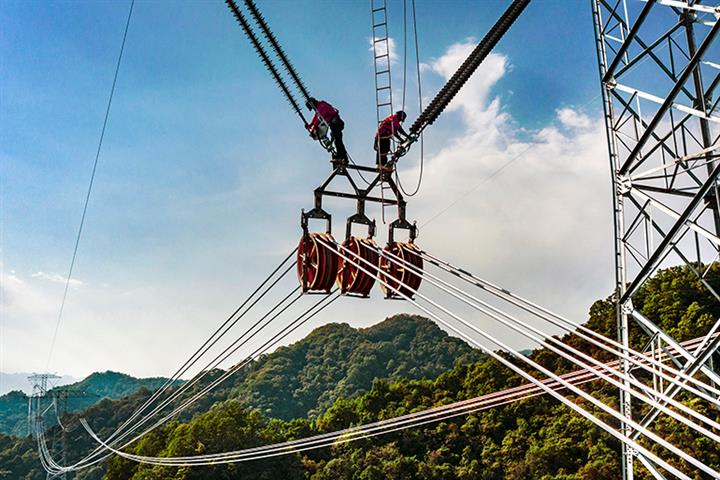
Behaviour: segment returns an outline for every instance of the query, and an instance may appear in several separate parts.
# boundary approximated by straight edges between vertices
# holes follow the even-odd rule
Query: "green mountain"
[[[355,398],[367,392],[376,379],[432,379],[451,368],[456,362],[471,363],[480,359],[481,355],[461,340],[451,337],[432,322],[422,317],[407,315],[397,315],[366,329],[355,329],[346,324],[330,324],[317,328],[304,339],[287,347],[283,347],[255,362],[232,391],[231,397],[239,398],[244,406],[260,410],[265,416],[287,420],[295,418],[315,417],[325,411],[339,398]]]
[[[420,479],[432,480],[479,479],[615,480],[620,477],[619,444],[614,438],[550,397],[541,396],[387,435],[254,462],[209,466],[190,469],[140,465],[115,456],[110,463],[106,480],[175,479],[283,479],[340,480]],[[136,444],[129,452],[149,456],[181,456],[237,450],[253,446],[332,432],[337,430],[471,398],[524,384],[523,379],[493,359],[484,359],[471,365],[459,364],[434,380],[387,380],[374,382],[370,391],[354,399],[338,398],[330,409],[315,419],[267,420],[235,398],[219,404],[187,423],[168,425],[145,442]],[[706,333],[720,314],[720,306],[688,268],[676,267],[659,272],[634,298],[636,307],[655,318],[681,342]],[[661,437],[671,438],[681,449],[720,470],[720,445],[694,434],[688,427],[666,416],[654,429]],[[586,326],[611,338],[615,333],[615,305],[610,298],[593,304]],[[546,349],[537,349],[530,354],[532,358],[560,374],[574,369],[566,361],[560,361]],[[587,391],[610,406],[617,403],[617,390],[603,381],[585,385]],[[606,361],[613,358],[574,336],[566,335],[563,340]],[[656,444],[640,440],[649,449],[681,469],[692,471],[692,467],[674,458]],[[680,395],[676,398],[709,415],[715,411],[709,403]],[[641,329],[631,326],[631,346],[640,350],[649,339]],[[720,288],[720,265],[715,263],[704,278],[714,289]],[[596,416],[604,414],[580,398],[568,396]],[[636,402],[634,407],[639,419],[648,412],[647,407]],[[638,472],[635,478],[651,480],[650,473]]]
[[[339,398],[357,398],[370,390],[374,381],[379,379],[396,380],[403,378],[420,379],[433,379],[450,369],[458,362],[471,363],[481,360],[484,356],[459,339],[449,336],[429,320],[413,315],[397,315],[369,328],[355,329],[346,324],[330,324],[317,328],[304,339],[263,356],[196,404],[178,419],[189,422],[195,415],[210,411],[230,398],[238,402],[240,409],[257,409],[255,415],[263,421],[266,416],[288,419],[320,415]],[[102,392],[107,398],[63,419],[64,425],[76,425],[79,418],[87,418],[101,436],[107,436],[152,394],[149,389],[141,389],[128,397],[111,401],[111,394],[119,393],[123,377],[118,376],[103,383],[93,376],[73,386],[86,391]],[[73,446],[68,459],[80,458],[80,453],[90,451],[95,445],[81,427],[66,433],[68,444]],[[192,388],[193,393],[223,373],[218,370],[209,373],[206,378]],[[61,434],[57,429],[51,429],[48,436],[58,442]],[[22,468],[26,475],[33,471],[34,465],[31,461]],[[82,478],[99,478],[101,473],[83,474]],[[33,458],[34,453],[27,452],[25,458]]]
[[[73,412],[82,410],[104,398],[117,399],[130,395],[142,388],[154,390],[160,387],[167,379],[159,377],[141,379],[117,372],[108,371],[100,373],[94,373],[78,382],[49,390],[50,395],[58,394],[61,390],[69,390],[83,396],[67,398],[67,411]],[[12,391],[0,397],[0,433],[18,436],[22,436],[28,433],[27,419],[28,405],[28,396],[20,391]],[[54,416],[51,415],[48,421],[50,425],[55,425]]]
[[[338,323],[322,327],[301,341],[263,357],[232,383],[204,400],[193,412],[152,432],[125,451],[147,456],[178,456],[229,451],[310,436],[471,398],[524,384],[522,379],[496,361],[484,357],[441,332],[427,320],[403,314],[369,328],[357,330]],[[105,468],[101,466],[77,474],[79,480],[221,479],[254,479],[369,480],[393,478],[438,480],[463,479],[511,479],[606,480],[619,478],[619,444],[605,432],[547,396],[539,396],[506,405],[360,441],[246,463],[190,468],[175,468],[141,465],[114,456]],[[636,307],[655,318],[682,341],[704,334],[720,314],[720,308],[689,269],[677,267],[659,272],[634,298]],[[102,437],[107,436],[151,394],[142,389],[126,399],[102,401],[63,420],[65,425],[77,425],[78,416],[86,418]],[[32,439],[0,437],[0,478],[43,478]],[[687,427],[666,417],[656,427],[657,433],[718,470],[720,466],[720,445],[693,435]],[[594,303],[586,326],[607,336],[615,335],[615,306],[611,298]],[[66,433],[72,461],[95,446],[81,428]],[[536,349],[529,356],[560,374],[574,369],[544,349]],[[593,396],[611,405],[617,402],[617,390],[603,381],[583,386]],[[612,360],[611,356],[569,334],[564,340],[602,360]],[[714,288],[720,290],[720,266],[712,265],[704,279]],[[648,340],[643,331],[631,326],[630,338],[634,348],[641,348]],[[692,407],[711,416],[716,410],[695,398]],[[667,452],[649,443],[645,445],[665,459]],[[55,427],[47,435],[57,443],[61,432]],[[594,407],[573,396],[568,397],[592,412]],[[452,363],[452,359],[464,356],[474,363]],[[637,416],[647,413],[636,401]],[[649,474],[639,473],[635,477],[649,480]],[[675,465],[688,470],[679,460]],[[690,402],[680,394],[679,401]]]

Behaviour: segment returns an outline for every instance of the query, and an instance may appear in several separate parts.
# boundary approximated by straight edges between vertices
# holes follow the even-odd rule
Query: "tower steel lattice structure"
[[[32,395],[28,399],[28,424],[30,428],[30,435],[37,436],[45,430],[44,415],[50,407],[43,407],[43,400],[47,398],[49,392],[53,381],[62,377],[49,373],[35,373],[27,378],[33,385]],[[48,472],[45,479],[55,478]]]
[[[661,267],[681,264],[689,267],[719,303],[720,295],[706,280],[709,268],[720,256],[720,204],[718,194],[718,176],[720,172],[720,112],[718,94],[720,79],[720,6],[717,1],[705,2],[690,0],[591,0],[612,180],[617,311],[617,335],[627,348],[630,328],[640,328],[652,339],[646,348],[654,353],[666,353],[680,343],[658,325],[658,319],[644,317],[633,305],[632,296]],[[709,382],[720,383],[720,375],[713,370],[712,357],[717,350],[720,336],[713,336],[720,328],[720,319],[716,319],[703,341],[691,350],[680,347],[672,361],[686,373],[703,375]],[[662,471],[645,457],[624,444],[622,450],[623,479],[631,479],[640,464],[656,478],[664,478]],[[620,392],[620,406],[624,416],[635,419],[643,426],[652,426],[662,414],[655,409],[642,416],[633,411],[629,394]],[[654,379],[651,385],[671,397],[676,396],[681,389]],[[622,430],[632,438],[639,437],[628,425],[622,425]],[[629,363],[621,361],[623,371],[630,373]]]

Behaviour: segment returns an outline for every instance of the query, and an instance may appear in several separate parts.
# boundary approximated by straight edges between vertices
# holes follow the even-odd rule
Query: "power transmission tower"
[[[720,297],[705,279],[709,266],[717,261],[720,248],[720,206],[718,194],[720,113],[716,91],[720,82],[720,66],[714,57],[720,49],[718,37],[720,8],[703,4],[695,0],[649,0],[645,2],[622,0],[591,0],[613,188],[618,339],[627,347],[629,342],[629,326],[637,325],[650,336],[652,349],[668,352],[668,345],[681,353],[672,359],[683,373],[694,375],[700,372],[711,382],[720,382],[720,377],[712,368],[712,356],[718,349],[720,320],[716,321],[700,345],[692,350],[683,349],[674,338],[658,326],[658,319],[646,318],[633,306],[632,297],[660,267],[686,264],[698,277],[709,293],[720,303]],[[664,478],[661,471],[644,456],[623,443],[622,454],[623,479],[632,480],[639,462],[656,478]],[[629,393],[620,393],[620,407],[625,417],[634,418]],[[653,386],[673,398],[682,389],[653,380]],[[660,411],[656,407],[637,421],[647,428],[659,417]],[[635,440],[638,432],[623,423],[622,432]],[[631,374],[628,362],[621,360],[623,372]]]
[[[61,441],[61,456],[60,454],[61,465],[67,465],[67,433],[71,430],[69,426],[67,427],[62,423],[62,419],[65,413],[67,413],[68,399],[73,398],[86,398],[90,396],[94,396],[83,391],[67,387],[63,387],[53,389],[49,392],[53,399],[56,411],[58,425],[60,429]],[[67,480],[67,474],[63,473],[59,475],[51,478]]]
[[[39,374],[35,373],[27,377],[34,387],[32,393],[28,398],[28,423],[32,434],[36,434],[42,426],[42,401],[46,396],[49,389],[50,381],[62,378],[54,374],[45,373]]]
[[[33,385],[33,391],[28,401],[28,421],[31,434],[38,435],[46,430],[44,416],[54,406],[61,437],[61,465],[67,465],[67,435],[68,430],[62,423],[62,417],[67,411],[68,398],[84,398],[92,395],[80,390],[69,388],[60,388],[51,386],[51,381],[62,378],[54,374],[43,373],[30,375],[28,379]],[[48,473],[47,478],[67,480],[66,474],[54,475]],[[48,405],[44,405],[43,400],[53,399]]]
[[[35,373],[27,378],[33,385],[33,390],[31,395],[28,399],[28,423],[31,434],[37,436],[44,432],[45,428],[44,419],[44,415],[49,408],[49,406],[43,410],[43,401],[47,396],[49,389],[50,381],[62,378],[54,374],[45,373],[39,374]],[[52,478],[48,472],[46,479]]]

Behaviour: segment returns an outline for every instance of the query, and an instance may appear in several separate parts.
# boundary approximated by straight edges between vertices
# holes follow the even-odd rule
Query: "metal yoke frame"
[[[353,224],[367,225],[369,238],[376,235],[376,222],[368,217],[365,212],[367,201],[381,204],[384,222],[385,206],[398,206],[398,218],[389,224],[388,244],[395,243],[395,229],[406,229],[411,244],[417,236],[417,227],[415,223],[410,223],[406,217],[406,202],[393,177],[392,168],[385,169],[359,165],[333,157],[331,173],[320,186],[314,190],[314,208],[307,212],[301,211],[301,225],[304,236],[309,233],[309,219],[326,220],[326,233],[331,233],[331,215],[323,209],[323,197],[328,196],[357,200],[356,213],[347,219],[346,228],[346,238],[351,237]],[[393,113],[391,65],[388,29],[387,25],[388,21],[386,0],[371,0],[372,45],[375,71],[374,79],[375,83],[376,119],[379,125],[381,118]],[[360,188],[351,174],[353,170],[359,173],[364,172],[376,174],[365,188]],[[352,192],[345,192],[327,189],[336,177],[345,177]],[[378,187],[380,196],[370,195]],[[392,192],[394,198],[385,196],[386,191]]]
[[[531,0],[514,0],[473,50],[468,57],[411,126],[408,140],[394,151],[386,169],[361,166],[333,160],[333,171],[323,184],[315,190],[315,205],[312,211],[301,213],[301,224],[304,234],[308,235],[308,223],[310,218],[326,220],[326,231],[331,234],[331,217],[322,207],[322,197],[326,195],[357,200],[357,213],[348,219],[346,233],[349,238],[354,223],[367,225],[371,236],[375,233],[375,222],[370,220],[365,214],[365,202],[370,201],[380,203],[383,208],[388,205],[398,205],[398,218],[389,225],[388,243],[394,243],[394,230],[398,228],[409,230],[409,241],[413,243],[417,235],[416,223],[410,224],[406,218],[406,203],[398,187],[392,177],[392,169],[400,157],[407,153],[411,144],[415,142],[424,128],[433,123],[472,75],[525,9]],[[390,72],[389,38],[387,31],[387,8],[385,0],[371,0],[371,11],[373,34],[372,40],[374,56],[376,99],[376,116],[379,124],[382,108],[389,108],[392,113],[392,90]],[[375,179],[364,189],[359,188],[350,175],[349,170],[377,172]],[[348,193],[325,190],[336,176],[345,176],[354,192]],[[368,196],[378,184],[380,188],[380,197]],[[395,199],[386,199],[384,193],[386,189],[394,193]]]
[[[632,305],[632,297],[660,267],[681,263],[688,266],[713,297],[720,303],[720,296],[705,279],[710,265],[720,258],[720,205],[718,201],[718,178],[720,172],[720,106],[715,91],[720,81],[720,59],[711,57],[720,51],[720,6],[708,6],[694,0],[647,0],[643,3],[625,0],[591,0],[612,182],[618,339],[626,348],[629,343],[629,327],[636,325],[651,338],[648,348],[659,355],[667,354],[680,343]],[[691,375],[701,372],[711,383],[720,383],[720,376],[713,370],[712,355],[717,352],[720,341],[714,334],[720,329],[719,318],[699,345],[691,351],[681,348],[669,357],[677,368]],[[636,459],[656,478],[664,478],[662,472],[645,457],[622,444],[623,480],[633,479]],[[682,389],[653,378],[652,386],[672,398]],[[620,409],[625,417],[634,418],[629,393],[620,392]],[[641,419],[635,419],[643,426],[650,426],[661,414],[655,407]],[[635,440],[638,433],[623,423],[621,430]],[[621,359],[623,373],[632,374],[629,363]]]
[[[357,203],[357,212],[346,220],[346,238],[351,237],[353,224],[360,224],[368,227],[368,237],[374,237],[376,232],[376,222],[368,217],[365,212],[366,202],[374,202],[386,206],[398,206],[398,218],[389,224],[388,243],[393,244],[395,229],[403,229],[408,231],[409,240],[412,244],[417,236],[417,227],[415,222],[411,223],[406,219],[406,202],[400,190],[392,177],[392,169],[385,170],[361,165],[351,164],[345,161],[333,159],[331,163],[334,168],[331,173],[320,186],[314,190],[314,208],[306,213],[303,209],[301,216],[301,226],[305,235],[309,234],[309,219],[326,220],[326,233],[331,233],[331,215],[323,209],[323,197],[326,196],[350,199],[355,199]],[[369,182],[366,188],[360,188],[349,172],[353,171],[366,172],[376,174],[374,179]],[[338,177],[345,177],[352,190],[351,192],[343,192],[335,190],[328,190],[329,185]],[[382,188],[383,183],[387,185],[396,198],[388,198],[383,195],[379,196],[370,195],[377,188]]]

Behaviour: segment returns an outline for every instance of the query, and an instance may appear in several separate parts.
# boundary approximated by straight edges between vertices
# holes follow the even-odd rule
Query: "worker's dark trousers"
[[[338,115],[334,119],[329,122],[329,125],[333,139],[336,149],[336,155],[338,159],[347,160],[347,153],[342,139],[344,126],[344,122]]]
[[[390,151],[391,143],[390,138],[379,138],[376,134],[374,145],[374,149],[378,152],[377,161],[378,165],[383,166],[387,163],[387,156]]]

